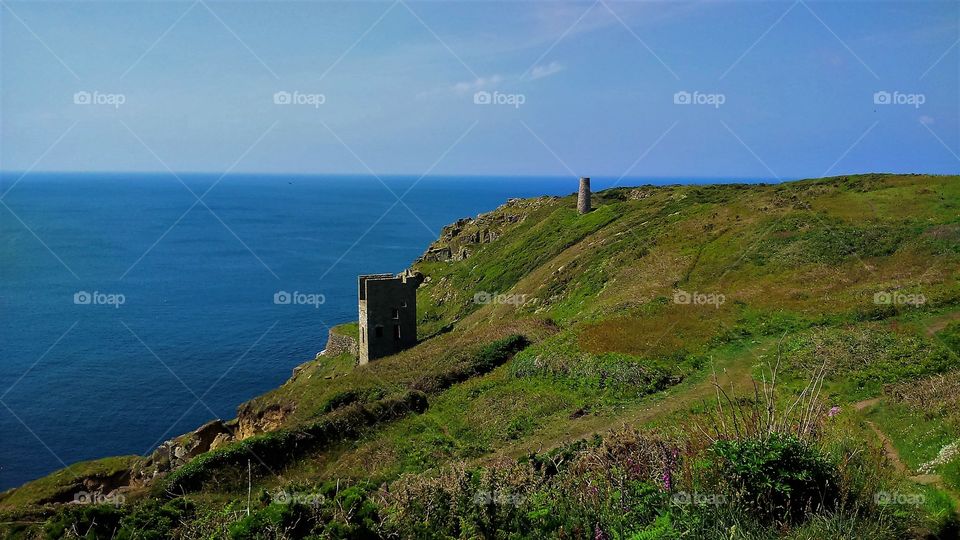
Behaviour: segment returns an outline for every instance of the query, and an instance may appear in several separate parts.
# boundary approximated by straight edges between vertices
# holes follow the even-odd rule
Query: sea
[[[410,266],[448,223],[494,209],[511,198],[570,194],[577,190],[577,179],[552,177],[264,175],[53,173],[4,173],[0,185],[0,490],[11,488],[77,462],[111,455],[148,454],[163,442],[215,418],[233,419],[238,405],[285,382],[294,367],[315,357],[324,347],[329,327],[357,319],[357,274],[399,272]],[[709,182],[730,180],[629,179],[619,184]],[[594,190],[615,184],[616,178],[593,179]]]

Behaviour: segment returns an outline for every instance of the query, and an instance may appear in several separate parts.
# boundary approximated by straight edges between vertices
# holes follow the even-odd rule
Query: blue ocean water
[[[495,208],[511,197],[571,194],[577,181],[569,178],[403,177],[323,176],[242,176],[180,175],[112,174],[31,174],[15,185],[16,176],[4,176],[0,191],[9,189],[0,209],[0,490],[12,487],[78,461],[111,455],[150,453],[162,441],[191,430],[214,417],[233,418],[237,405],[286,381],[293,367],[313,357],[324,347],[328,326],[356,319],[356,276],[361,273],[400,272],[419,256],[445,224]],[[277,291],[324,295],[322,305],[274,304]],[[594,181],[597,189],[613,181]]]

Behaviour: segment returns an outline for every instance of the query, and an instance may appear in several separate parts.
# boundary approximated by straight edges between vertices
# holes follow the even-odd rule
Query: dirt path
[[[882,443],[886,455],[897,471],[903,474],[909,474],[911,471],[902,461],[898,452],[890,440],[874,422],[867,420],[866,423],[877,436]]]
[[[941,483],[941,475],[931,474],[912,475],[912,471],[903,461],[899,453],[888,436],[872,421],[866,419],[866,423],[877,436],[883,445],[887,457],[898,472],[908,476],[910,480],[923,485],[936,485]],[[874,406],[879,403],[880,398],[872,398],[854,403],[854,408],[859,411],[863,411]]]
[[[869,408],[879,403],[880,398],[873,398],[861,401],[854,404],[855,409],[859,411]]]
[[[943,329],[952,322],[960,319],[960,312],[953,312],[935,319],[927,326],[927,334],[931,336]]]

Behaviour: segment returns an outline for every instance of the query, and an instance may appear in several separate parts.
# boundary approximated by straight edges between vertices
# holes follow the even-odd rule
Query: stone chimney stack
[[[585,214],[591,211],[591,202],[590,179],[589,177],[581,177],[579,183],[579,188],[577,206],[578,214]]]

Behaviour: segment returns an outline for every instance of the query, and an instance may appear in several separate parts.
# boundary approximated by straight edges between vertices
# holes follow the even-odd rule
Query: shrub
[[[263,538],[301,538],[310,533],[313,527],[312,513],[308,506],[300,504],[283,504],[275,503],[254,512],[231,525],[229,529],[230,537],[234,540],[257,540]]]
[[[675,468],[676,450],[671,443],[659,437],[624,429],[605,440],[578,443],[545,455],[534,455],[520,462],[504,460],[488,466],[471,469],[459,464],[443,468],[435,475],[405,475],[381,492],[385,517],[385,533],[399,537],[436,538],[515,538],[518,530],[530,538],[568,537],[626,538],[649,527],[651,531],[670,530],[669,519],[660,517],[670,498],[664,479]]]
[[[797,523],[808,512],[831,508],[835,504],[837,483],[837,472],[835,467],[814,447],[798,437],[775,433],[765,438],[747,438],[736,440],[718,440],[710,448],[717,458],[720,472],[736,499],[764,519],[778,522]]]
[[[133,508],[121,521],[121,527],[114,538],[118,540],[162,540],[170,537],[172,533],[182,522],[190,519],[194,513],[194,504],[182,498],[177,498],[166,502],[151,499]]]
[[[44,524],[43,531],[44,537],[52,540],[67,537],[83,538],[92,540],[114,537],[124,514],[124,510],[118,507],[109,505],[81,505],[79,506],[71,506],[53,516]]]

